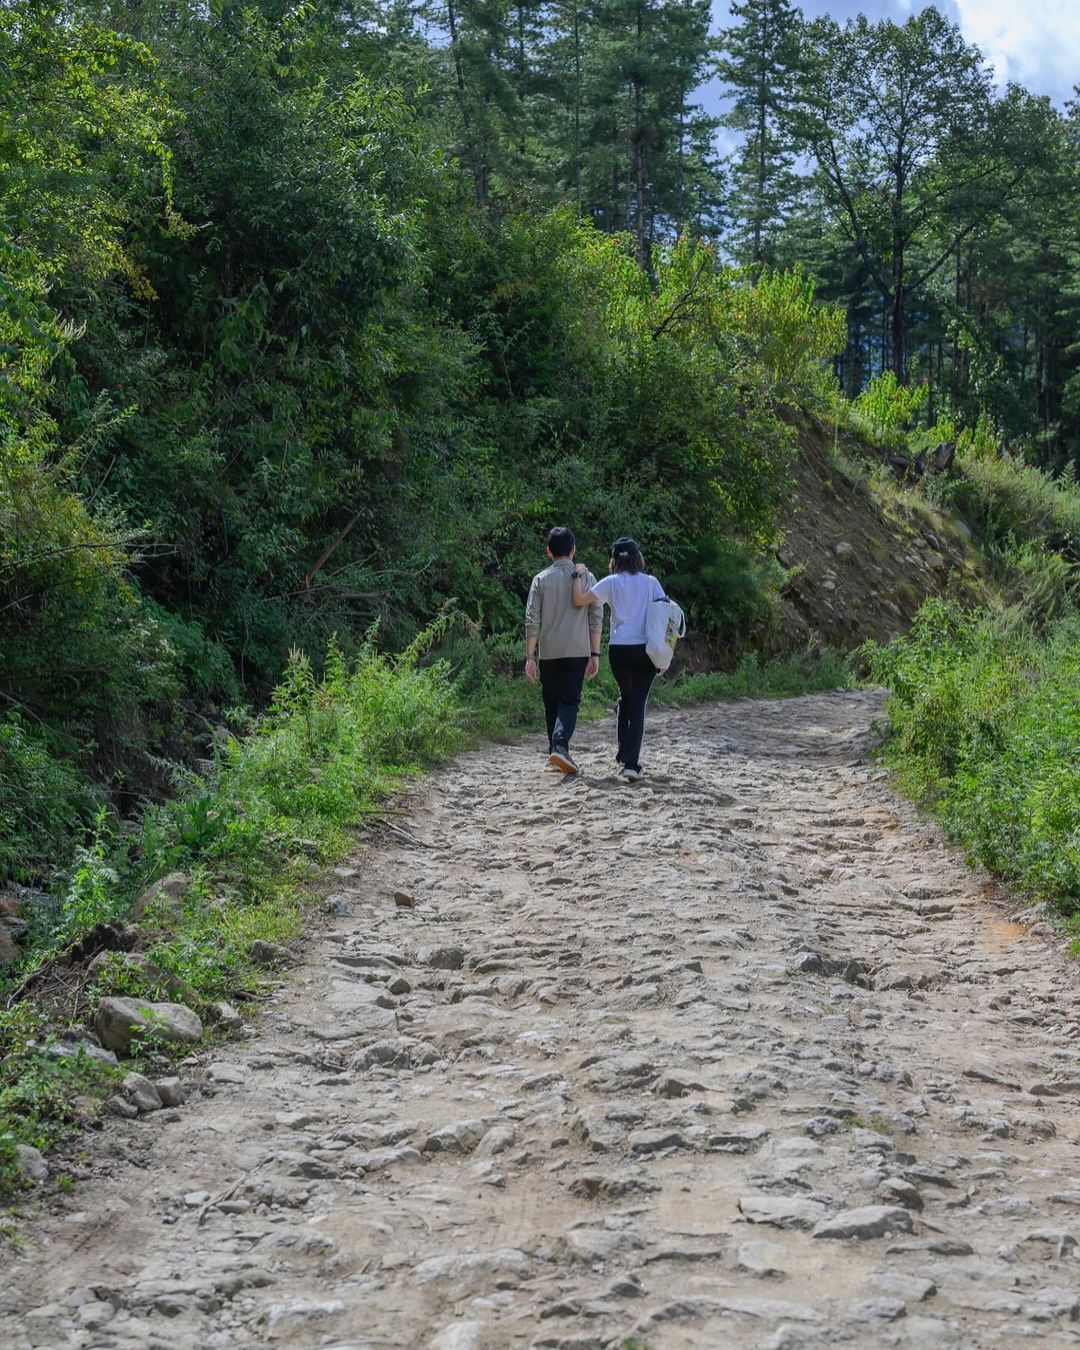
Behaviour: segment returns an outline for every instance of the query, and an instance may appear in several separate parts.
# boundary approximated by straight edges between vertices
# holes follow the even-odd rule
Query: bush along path
[[[615,779],[606,722],[580,732],[584,777],[571,781],[547,772],[537,744],[477,749],[413,788],[403,813],[338,872],[337,918],[309,943],[250,1035],[183,1061],[176,1109],[127,1093],[139,1114],[109,1126],[73,1194],[42,1190],[41,1213],[5,1258],[0,1341],[8,1346],[239,1347],[260,1344],[353,1347],[953,1345],[1077,1344],[1080,1190],[1075,1178],[1080,1094],[1076,975],[1037,911],[1016,914],[889,790],[868,754],[881,702],[874,692],[846,692],[657,712],[650,728],[648,778],[633,789]]]

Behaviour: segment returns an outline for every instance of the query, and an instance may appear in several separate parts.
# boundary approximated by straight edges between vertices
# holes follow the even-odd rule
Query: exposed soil
[[[692,634],[678,649],[684,669],[728,668],[746,651],[780,656],[822,644],[849,651],[868,638],[883,640],[907,631],[920,606],[929,598],[946,595],[969,605],[985,604],[998,588],[989,577],[985,558],[973,544],[970,530],[957,515],[933,506],[925,495],[914,492],[892,496],[871,492],[866,479],[879,457],[871,448],[847,444],[844,464],[832,454],[832,435],[815,421],[797,425],[798,449],[793,466],[794,490],[784,525],[785,539],[776,556],[789,573],[776,622],[753,624],[733,642],[727,637],[718,649],[703,634]]]
[[[894,795],[868,757],[878,696],[864,692],[656,713],[650,721],[645,782],[630,788],[614,778],[608,723],[584,728],[577,746],[587,774],[572,781],[547,772],[537,743],[477,750],[415,789],[399,831],[371,839],[340,878],[350,913],[314,939],[248,1040],[194,1058],[186,1071],[199,1088],[185,1107],[110,1125],[74,1195],[54,1197],[3,1264],[0,1341],[4,1346],[156,1347],[605,1347],[868,1345],[1051,1346],[1080,1344],[1077,977],[1046,931],[1015,915]]]

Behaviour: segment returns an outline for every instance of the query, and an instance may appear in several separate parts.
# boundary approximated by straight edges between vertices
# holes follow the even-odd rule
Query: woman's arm
[[[575,607],[581,608],[591,604],[602,605],[602,597],[595,593],[594,589],[584,589],[584,580],[588,570],[583,568],[575,571],[572,584],[572,602]]]

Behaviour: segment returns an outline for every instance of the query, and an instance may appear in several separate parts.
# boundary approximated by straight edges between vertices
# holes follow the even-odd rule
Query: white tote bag
[[[658,672],[664,672],[670,667],[677,641],[686,635],[685,617],[680,605],[665,597],[650,602],[646,618],[646,652]]]

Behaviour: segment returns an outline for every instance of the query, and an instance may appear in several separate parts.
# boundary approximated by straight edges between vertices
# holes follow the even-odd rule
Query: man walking
[[[599,671],[602,607],[593,604],[581,609],[574,606],[572,596],[574,574],[579,572],[586,590],[596,583],[591,573],[574,565],[575,536],[568,527],[551,528],[546,541],[550,565],[532,579],[526,607],[526,677],[533,683],[537,678],[537,656],[546,717],[549,748],[549,763],[568,775],[580,772],[570,753],[570,743],[576,723],[584,678],[593,679]]]

